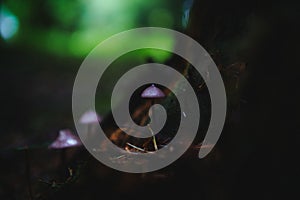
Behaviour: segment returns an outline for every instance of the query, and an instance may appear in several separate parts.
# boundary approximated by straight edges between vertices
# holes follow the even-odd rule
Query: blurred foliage
[[[183,5],[184,0],[165,0],[167,1],[154,0],[150,1],[138,0],[125,1],[121,0],[62,0],[58,1],[48,0],[30,0],[26,1],[18,0],[6,0],[1,4],[19,21],[17,33],[10,38],[2,38],[6,44],[13,45],[17,45],[35,50],[60,56],[77,57],[84,57],[99,43],[114,34],[133,28],[145,26],[156,26],[177,29],[182,29],[181,18],[184,12],[183,7],[177,5]],[[152,52],[146,52],[146,57],[152,56],[155,60],[162,61],[166,60],[166,54]],[[153,39],[165,41],[165,38],[158,38],[154,34]],[[169,39],[168,45],[174,45]],[[123,41],[129,43],[132,41]]]

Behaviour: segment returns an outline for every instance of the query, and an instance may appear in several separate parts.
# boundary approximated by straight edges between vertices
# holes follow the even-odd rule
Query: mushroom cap
[[[162,90],[161,90],[158,88],[153,84],[152,85],[148,87],[142,92],[141,97],[144,98],[164,98],[165,96],[165,95]]]
[[[98,123],[102,120],[100,116],[94,111],[90,111],[92,110],[86,112],[80,117],[79,122],[83,124]]]
[[[74,135],[69,129],[63,129],[65,130],[60,130],[59,133],[58,137],[56,138],[54,142],[49,145],[49,148],[52,149],[58,149],[67,148],[71,147],[82,146],[82,143],[78,136]]]

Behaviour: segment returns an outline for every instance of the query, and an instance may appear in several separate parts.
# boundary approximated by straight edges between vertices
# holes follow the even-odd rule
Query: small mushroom
[[[144,98],[149,98],[153,99],[160,98],[164,98],[165,96],[165,95],[162,90],[161,90],[158,88],[153,84],[147,88],[142,92],[141,97]]]
[[[60,149],[72,147],[80,146],[82,145],[81,141],[78,136],[74,135],[69,129],[59,130],[59,134],[55,141],[49,145],[49,148],[52,149]]]
[[[81,117],[79,120],[80,123],[85,124],[99,123],[102,120],[100,116],[94,111],[88,110],[90,111],[85,112]]]
[[[67,168],[66,163],[66,150],[69,148],[73,147],[77,147],[82,146],[82,143],[78,136],[74,135],[69,129],[64,129],[59,131],[59,134],[55,141],[51,143],[48,147],[50,149],[55,149],[60,150],[60,161],[62,169],[63,169]],[[63,176],[64,172],[62,175]]]
[[[89,110],[90,111],[86,111],[80,118],[79,121],[81,124],[85,124],[87,127],[86,133],[85,137],[86,137],[85,139],[92,135],[93,129],[93,125],[100,123],[102,120],[102,119],[95,111]]]
[[[142,92],[141,97],[143,98],[152,99],[152,105],[155,104],[155,99],[164,98],[166,96],[162,90],[157,87],[153,84],[152,85],[148,87]],[[158,149],[156,141],[155,136],[149,124],[148,127],[153,136],[153,142],[155,150],[159,150]],[[152,119],[155,120],[154,118],[154,114],[152,114]]]

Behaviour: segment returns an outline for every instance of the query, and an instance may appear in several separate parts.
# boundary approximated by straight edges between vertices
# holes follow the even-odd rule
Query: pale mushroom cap
[[[54,149],[60,149],[64,148],[80,146],[82,145],[81,141],[78,136],[74,135],[69,129],[63,129],[65,130],[60,130],[59,133],[58,137],[56,139],[53,143],[49,145],[49,148]]]
[[[98,123],[101,121],[101,118],[96,112],[92,111],[88,111],[84,113],[79,120],[79,122],[83,124]]]
[[[142,92],[141,97],[146,98],[164,98],[165,96],[165,95],[162,90],[161,90],[158,88],[153,84],[147,88]]]

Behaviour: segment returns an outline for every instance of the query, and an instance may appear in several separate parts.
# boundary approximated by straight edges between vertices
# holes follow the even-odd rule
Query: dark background
[[[79,172],[79,178],[59,189],[39,180],[62,182],[58,173],[67,170],[59,168],[59,151],[52,152],[45,148],[33,148],[29,150],[31,170],[30,179],[33,185],[34,198],[57,199],[94,199],[98,198],[149,199],[173,198],[200,199],[296,199],[298,194],[299,180],[299,147],[300,143],[299,90],[298,86],[299,66],[299,4],[291,1],[246,1],[196,0],[191,10],[188,27],[180,30],[195,39],[209,51],[218,55],[214,61],[224,66],[237,62],[246,62],[246,68],[241,78],[241,86],[237,92],[228,87],[230,110],[223,132],[215,148],[206,158],[199,160],[193,150],[169,166],[159,171],[145,174],[128,174],[112,170],[90,157],[84,148],[70,151],[70,165]],[[5,41],[1,41],[1,120],[0,133],[1,161],[0,174],[1,178],[0,195],[1,199],[29,199],[26,175],[26,150],[17,149],[28,145],[45,146],[56,137],[58,129],[73,128],[71,105],[72,83],[83,58],[61,57],[34,50],[28,46],[8,45]]]

